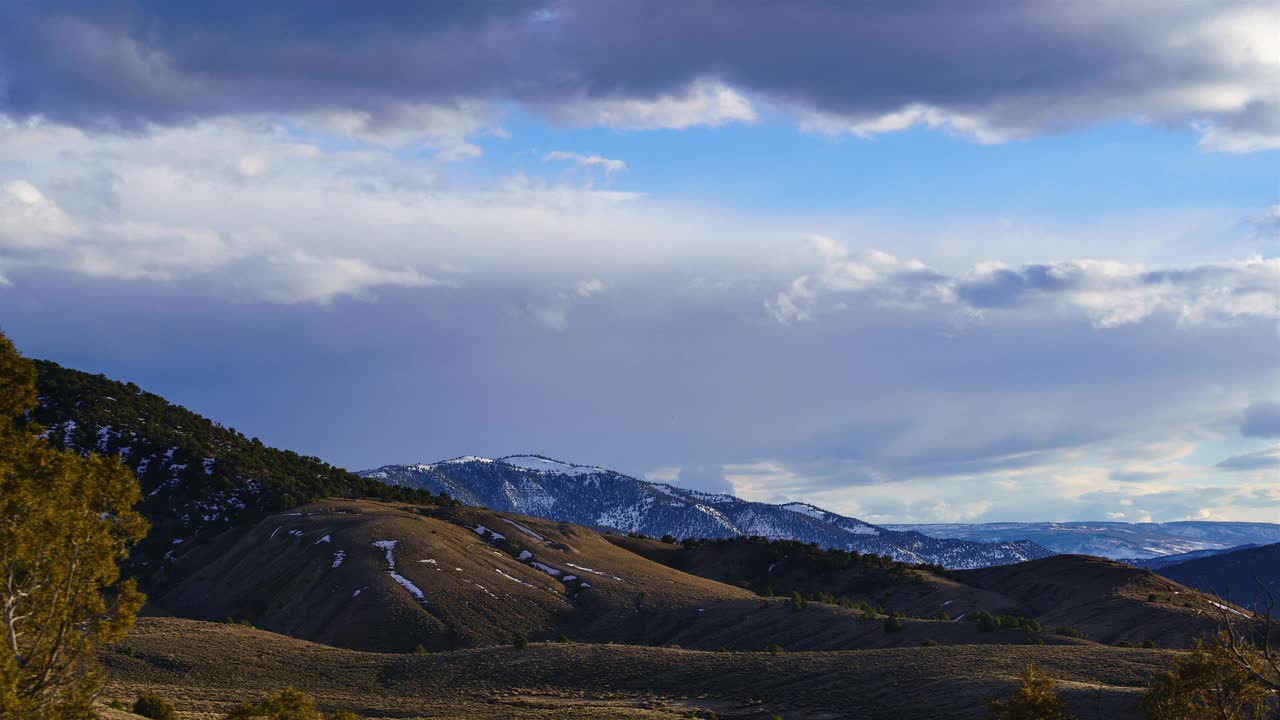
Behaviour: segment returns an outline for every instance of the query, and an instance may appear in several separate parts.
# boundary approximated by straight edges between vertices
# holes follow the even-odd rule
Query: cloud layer
[[[36,3],[17,0],[0,9],[0,111],[17,117],[37,115],[83,126],[132,127],[228,115],[270,113],[352,113],[370,128],[394,128],[426,107],[451,112],[488,102],[516,101],[565,123],[648,130],[754,121],[762,110],[778,109],[813,131],[870,135],[923,124],[989,143],[1120,119],[1196,128],[1206,149],[1242,153],[1280,144],[1279,10],[1264,0],[1183,3],[1009,2],[842,3],[819,0],[745,4],[724,0],[672,3],[628,0],[560,0],[487,3],[322,5],[295,0],[266,7],[235,1],[199,9],[153,0],[116,4],[63,0]]]

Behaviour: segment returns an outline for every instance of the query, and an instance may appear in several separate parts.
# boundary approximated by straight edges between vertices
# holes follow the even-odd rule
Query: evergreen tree
[[[92,652],[96,645],[118,641],[127,633],[144,599],[131,580],[120,580],[118,564],[147,531],[147,523],[133,508],[141,496],[135,477],[115,459],[54,449],[40,436],[41,428],[24,420],[35,404],[35,370],[0,333],[0,638],[0,718],[7,720],[78,720],[92,716],[92,704],[104,682],[94,665]]]
[[[1037,671],[1034,665],[1029,665],[1022,674],[1020,687],[1008,700],[990,699],[989,704],[992,720],[1070,720],[1074,717],[1069,713],[1065,700],[1057,693],[1055,681]]]

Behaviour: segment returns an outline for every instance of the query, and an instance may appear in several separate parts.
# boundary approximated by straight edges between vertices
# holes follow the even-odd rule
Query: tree
[[[1007,700],[989,699],[992,720],[1071,720],[1073,716],[1069,712],[1065,700],[1057,693],[1055,681],[1037,671],[1033,664],[1028,666],[1021,675],[1019,689]]]
[[[1167,674],[1155,680],[1139,702],[1148,720],[1261,720],[1267,717],[1272,693],[1235,660],[1231,653],[1229,641],[1225,631],[1210,642],[1197,641],[1190,652],[1175,659]]]
[[[20,356],[7,338],[0,333],[0,718],[30,720],[77,720],[91,716],[93,702],[104,682],[93,661],[93,647],[123,639],[144,599],[131,580],[121,580],[118,563],[126,557],[130,547],[145,535],[148,523],[132,508],[140,497],[138,482],[117,459],[53,449],[41,436],[42,428],[23,420],[35,404],[35,371],[30,362]]]

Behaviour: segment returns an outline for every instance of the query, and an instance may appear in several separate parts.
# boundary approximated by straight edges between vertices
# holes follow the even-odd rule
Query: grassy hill
[[[980,613],[1032,620],[1046,629],[1037,638],[1054,640],[1060,627],[1107,644],[1154,642],[1162,646],[1187,646],[1193,639],[1214,631],[1220,614],[1214,598],[1122,563],[1087,556],[1067,555],[978,570],[946,571],[936,567],[905,565],[876,556],[861,556],[788,541],[769,541],[762,538],[719,540],[677,544],[627,536],[609,536],[613,543],[673,568],[725,583],[769,594],[789,595],[797,592],[808,599],[901,612],[912,618],[977,619]],[[931,626],[938,642],[950,642],[954,632],[937,625]],[[971,642],[960,635],[958,642]],[[906,632],[914,632],[911,621]]]
[[[896,720],[930,717],[985,718],[985,698],[1012,692],[1017,674],[1031,662],[1057,680],[1079,718],[1137,719],[1134,701],[1153,675],[1163,670],[1171,655],[1168,651],[1088,646],[999,646],[927,647],[812,653],[711,652],[617,645],[534,643],[525,651],[503,646],[418,655],[356,652],[315,644],[249,628],[164,618],[143,618],[126,642],[101,654],[112,678],[104,697],[132,697],[142,691],[156,691],[173,701],[183,720],[212,717],[235,702],[257,698],[292,684],[314,695],[323,710],[350,710],[370,720],[429,718],[444,720],[596,720],[626,718],[654,720],[710,716],[706,710],[732,720],[830,720],[849,717]]]

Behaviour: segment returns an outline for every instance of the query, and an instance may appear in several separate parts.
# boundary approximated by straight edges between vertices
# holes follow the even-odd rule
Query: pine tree
[[[1034,665],[1029,665],[1022,674],[1020,688],[1006,701],[993,698],[988,702],[993,720],[1072,720],[1073,716],[1069,712],[1065,700],[1057,693],[1055,681],[1037,671]]]
[[[134,476],[115,459],[92,455],[87,457],[54,449],[40,436],[41,428],[23,420],[36,403],[35,370],[0,333],[0,718],[7,720],[78,720],[92,716],[92,704],[104,682],[93,663],[93,647],[123,639],[144,599],[131,580],[120,580],[118,564],[145,534],[148,524],[132,509],[141,494]]]

